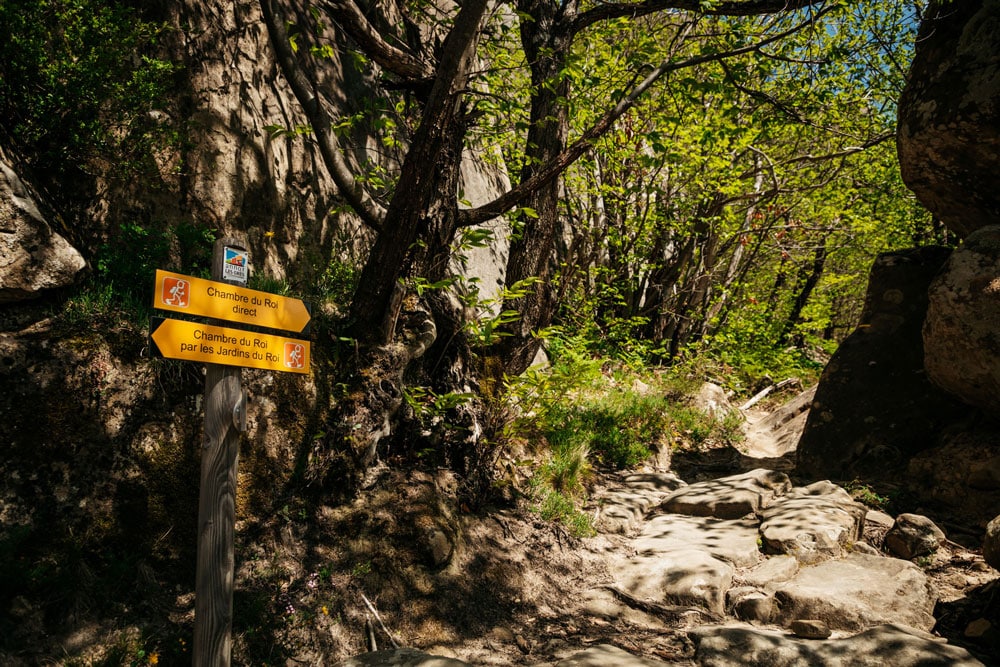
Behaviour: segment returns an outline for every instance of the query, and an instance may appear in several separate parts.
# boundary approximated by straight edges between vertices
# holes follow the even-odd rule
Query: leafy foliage
[[[175,66],[149,54],[164,28],[143,19],[135,9],[121,2],[98,2],[94,0],[8,0],[0,4],[0,107],[14,140],[31,157],[39,171],[65,173],[70,168],[86,169],[88,161],[101,160],[114,166],[121,175],[137,169],[148,156],[148,148],[164,138],[163,129],[149,113],[163,105]]]
[[[67,304],[63,315],[70,321],[83,322],[98,317],[141,323],[145,321],[151,309],[150,290],[154,282],[156,269],[174,270],[191,275],[208,277],[211,266],[212,247],[215,237],[214,230],[192,223],[183,223],[175,226],[133,223],[124,225],[100,247],[94,262],[94,272]]]

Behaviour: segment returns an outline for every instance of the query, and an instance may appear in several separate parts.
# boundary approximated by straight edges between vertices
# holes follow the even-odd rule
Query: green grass
[[[683,447],[701,447],[713,444],[733,445],[742,438],[741,425],[737,415],[718,420],[685,404],[684,398],[693,385],[682,378],[678,381],[653,373],[638,373],[625,365],[581,354],[578,348],[562,348],[552,368],[545,372],[531,372],[511,388],[523,415],[508,429],[513,437],[544,444],[543,457],[534,470],[530,492],[536,510],[544,519],[565,524],[574,534],[585,535],[593,533],[589,518],[578,510],[586,498],[588,483],[596,470],[611,471],[630,469],[643,465],[654,452]]]

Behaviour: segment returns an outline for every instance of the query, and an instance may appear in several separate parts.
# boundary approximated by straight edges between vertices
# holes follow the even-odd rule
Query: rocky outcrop
[[[851,553],[844,557],[801,568],[792,579],[772,586],[777,603],[779,624],[788,626],[796,619],[821,619],[831,628],[857,632],[882,623],[897,622],[929,632],[934,624],[933,612],[935,600],[926,576],[915,564],[899,559],[856,553]]]
[[[905,88],[898,105],[898,128],[897,143],[903,179],[924,205],[960,236],[965,236],[980,227],[1000,222],[1000,57],[1000,4],[994,0],[966,0],[955,2],[937,0],[926,10],[916,42],[916,50]]]
[[[996,425],[987,420],[980,423],[959,424],[945,430],[940,437],[941,445],[917,454],[910,462],[901,476],[906,482],[907,488],[927,501],[946,506],[957,516],[961,516],[978,525],[984,525],[1000,511],[1000,449],[997,445]]]
[[[122,192],[116,184],[107,184],[92,212],[111,228],[137,214],[166,222],[183,221],[218,230],[243,232],[248,239],[255,270],[296,284],[317,280],[331,262],[362,255],[370,237],[339,193],[307,131],[309,122],[278,68],[258,2],[184,1],[160,3],[156,17],[172,29],[164,31],[164,58],[179,65],[180,94],[159,120],[183,136],[179,147],[158,156],[158,182]],[[306,8],[286,0],[278,0],[280,14],[301,29],[303,62],[318,83],[319,99],[334,119],[355,119],[342,142],[354,151],[347,161],[360,173],[375,165],[391,174],[398,169],[405,146],[387,146],[378,137],[370,101],[380,85],[377,67],[362,67],[335,47],[322,58],[307,57],[316,22]],[[506,221],[499,219],[486,226],[495,233],[490,244],[468,248],[463,275],[479,278],[481,298],[492,298],[503,281],[508,246]],[[474,206],[490,200],[510,185],[493,157],[469,148],[462,157],[461,188],[463,198]],[[337,27],[327,25],[319,38],[325,44],[344,40]]]
[[[987,525],[983,546],[983,556],[985,561],[995,569],[1000,570],[1000,516],[998,516],[991,521]]]
[[[0,303],[25,300],[37,297],[46,290],[70,285],[87,264],[82,255],[50,227],[43,217],[29,190],[10,166],[0,159]]]
[[[703,667],[742,667],[746,665],[767,665],[771,667],[789,667],[802,665],[823,666],[882,667],[889,664],[895,667],[972,667],[983,665],[963,649],[945,644],[933,635],[896,624],[885,624],[850,637],[826,641],[796,639],[779,632],[753,628],[720,626],[700,628],[690,633],[697,645],[696,663]]]
[[[674,607],[674,614],[703,608],[712,618],[730,614],[746,621],[775,624],[788,628],[797,621],[814,619],[837,631],[860,631],[882,623],[897,622],[930,631],[935,600],[925,574],[910,561],[884,557],[876,548],[863,542],[862,529],[868,511],[842,488],[825,480],[805,487],[792,487],[784,474],[762,469],[688,485],[669,495],[647,519],[629,547],[630,557],[617,559],[609,565],[615,589],[627,599]],[[611,505],[615,497],[608,492],[601,499]]]
[[[710,516],[722,519],[736,519],[758,511],[772,502],[775,497],[785,494],[791,489],[791,482],[786,474],[762,469],[758,469],[743,474],[691,484],[671,494],[662,504],[662,510],[666,512],[699,516]]]
[[[845,490],[827,481],[820,481],[808,486],[795,489],[760,511],[761,522],[760,529],[763,545],[769,552],[790,555],[805,563],[813,563],[842,555],[861,537],[866,508],[853,500]]]
[[[902,470],[913,455],[935,444],[936,433],[968,412],[965,406],[929,381],[924,372],[923,324],[927,306],[927,288],[951,252],[944,247],[927,247],[879,255],[872,269],[860,325],[839,347],[822,374],[798,449],[797,470],[814,479],[884,478]]]
[[[940,273],[930,285],[927,315],[923,329],[924,363],[928,376],[932,382],[970,405],[982,408],[995,416],[1000,416],[1000,279],[1000,225],[991,225],[976,230],[952,253]]]

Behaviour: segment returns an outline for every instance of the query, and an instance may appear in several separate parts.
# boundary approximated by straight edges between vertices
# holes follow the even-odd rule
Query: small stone
[[[875,556],[883,555],[876,548],[864,541],[859,541],[852,544],[851,547],[851,551],[858,553]]]
[[[971,639],[977,639],[982,637],[990,631],[992,627],[992,623],[988,620],[983,618],[979,618],[969,623],[964,630],[964,637]]]
[[[750,595],[737,601],[734,606],[734,613],[740,620],[751,622],[769,623],[774,615],[774,598],[765,594],[759,593],[754,595]]]
[[[907,560],[933,554],[946,539],[945,533],[927,517],[916,514],[901,514],[897,518],[893,526],[885,536],[885,548],[891,553]]]
[[[515,643],[515,637],[509,628],[499,626],[492,629],[490,633],[491,637],[501,642],[508,643]]]
[[[435,567],[440,567],[448,563],[451,558],[454,551],[454,546],[452,542],[444,532],[436,528],[430,530],[427,535],[427,543],[433,563]]]
[[[517,634],[514,638],[515,643],[519,649],[525,654],[529,654],[531,651],[531,646],[529,642],[522,636],[524,635]]]
[[[793,634],[800,638],[811,639],[825,639],[831,636],[831,631],[827,624],[819,620],[803,619],[792,621],[789,627]]]

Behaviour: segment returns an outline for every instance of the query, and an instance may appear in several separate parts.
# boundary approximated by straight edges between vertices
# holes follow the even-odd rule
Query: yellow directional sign
[[[150,336],[153,349],[160,356],[173,359],[305,374],[310,373],[310,342],[302,340],[186,321],[151,317]]]
[[[307,304],[301,300],[219,282],[165,271],[157,270],[153,308],[202,316],[298,333],[303,332],[311,318]]]

